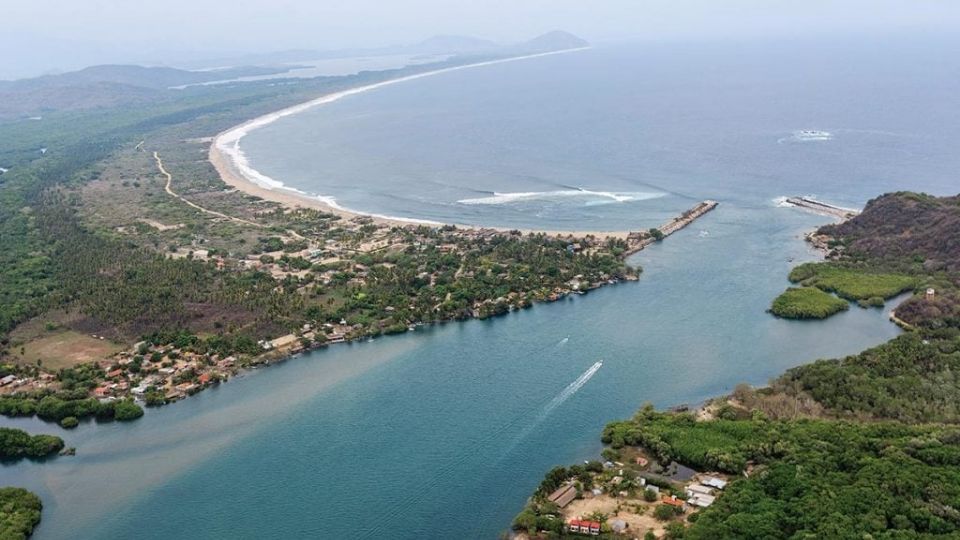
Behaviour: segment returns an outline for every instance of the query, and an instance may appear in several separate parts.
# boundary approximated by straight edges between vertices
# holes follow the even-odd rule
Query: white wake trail
[[[502,452],[498,462],[510,454],[517,446],[522,441],[558,407],[571,397],[587,383],[599,370],[602,366],[602,361],[598,361],[591,366],[564,389],[542,408],[533,421],[515,436]]]
[[[537,417],[538,422],[545,418],[554,410],[562,404],[584,386],[596,373],[602,366],[602,361],[598,361],[589,368],[548,403]]]

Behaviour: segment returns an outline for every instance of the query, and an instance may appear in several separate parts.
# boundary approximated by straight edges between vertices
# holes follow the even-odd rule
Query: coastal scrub
[[[770,312],[779,317],[793,319],[823,319],[842,311],[847,310],[849,306],[847,302],[817,288],[809,287],[796,288],[790,287],[773,301]]]

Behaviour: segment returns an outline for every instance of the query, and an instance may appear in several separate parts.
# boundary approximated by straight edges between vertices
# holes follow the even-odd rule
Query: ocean
[[[127,424],[85,424],[69,433],[35,420],[0,418],[0,424],[60,435],[79,453],[55,460],[1,465],[2,484],[25,486],[41,495],[46,506],[36,539],[98,538],[494,538],[505,529],[549,468],[597,457],[601,427],[649,402],[659,407],[698,403],[744,382],[761,385],[790,367],[822,358],[853,354],[898,335],[883,310],[854,308],[825,321],[784,321],[765,313],[793,264],[818,258],[802,241],[803,233],[830,220],[777,204],[779,196],[812,195],[843,206],[859,206],[883,191],[909,189],[941,194],[958,192],[958,63],[955,42],[928,37],[922,43],[885,36],[837,41],[620,45],[446,73],[355,95],[278,121],[250,133],[239,143],[253,167],[277,181],[360,211],[408,218],[524,228],[618,230],[652,227],[698,200],[717,199],[721,206],[686,229],[630,259],[644,268],[641,279],[489,320],[447,323],[388,338],[320,350],[256,371]]]

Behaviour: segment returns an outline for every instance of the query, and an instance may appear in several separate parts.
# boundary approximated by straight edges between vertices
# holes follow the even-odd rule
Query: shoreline
[[[454,71],[553,55],[589,50],[590,46],[485,61],[438,69],[356,87],[324,95],[308,101],[259,116],[227,129],[214,136],[209,148],[208,159],[224,183],[241,192],[283,205],[288,208],[307,208],[329,213],[348,220],[362,218],[381,225],[402,227],[423,225],[436,227],[450,225],[469,230],[483,229],[504,232],[519,231],[524,234],[541,234],[563,238],[580,238],[589,236],[626,240],[633,231],[600,231],[528,229],[497,226],[485,226],[389,216],[345,208],[338,205],[332,197],[312,196],[289,187],[261,173],[248,164],[245,156],[239,146],[240,140],[252,131],[270,124],[284,117],[299,113],[350,96],[378,89],[382,87]]]

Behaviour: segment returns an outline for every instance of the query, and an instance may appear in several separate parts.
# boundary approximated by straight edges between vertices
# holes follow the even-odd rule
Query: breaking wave
[[[519,203],[533,201],[558,201],[571,198],[584,199],[586,205],[612,204],[652,199],[664,197],[666,193],[640,192],[617,192],[595,191],[583,189],[573,189],[569,190],[563,190],[539,192],[513,192],[505,193],[495,192],[491,195],[485,197],[461,199],[457,203],[469,205],[499,205]]]
[[[815,130],[799,130],[793,132],[790,136],[779,139],[777,142],[781,144],[791,142],[803,143],[806,142],[829,141],[834,139],[833,133],[827,131]]]

